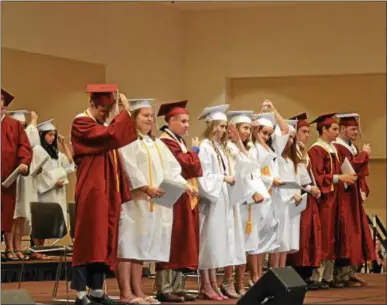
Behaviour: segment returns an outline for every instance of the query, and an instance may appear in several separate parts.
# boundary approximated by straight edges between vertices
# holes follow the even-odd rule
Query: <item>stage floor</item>
[[[307,292],[305,304],[387,304],[386,293],[386,275],[382,274],[359,274],[358,277],[368,282],[367,287],[357,288],[334,289],[322,291],[313,291]],[[51,298],[52,290],[54,282],[50,281],[44,281],[40,282],[29,282],[23,283],[22,288],[28,291],[36,303],[49,304],[53,304]],[[108,293],[112,296],[119,296],[117,284],[115,279],[108,279]],[[146,292],[151,293],[153,285],[153,280],[148,278],[144,278],[143,282]],[[6,283],[1,285],[1,290],[12,289],[17,289],[17,283]],[[65,282],[63,281],[60,283],[58,296],[61,298],[65,297]],[[198,301],[193,303],[188,302],[183,304],[219,304],[219,301]],[[190,278],[187,282],[188,289],[197,289],[195,282]],[[221,302],[223,304],[235,304],[234,299]],[[72,291],[71,298],[74,298]]]

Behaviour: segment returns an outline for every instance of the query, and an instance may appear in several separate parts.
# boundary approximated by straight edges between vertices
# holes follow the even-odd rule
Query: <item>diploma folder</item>
[[[356,174],[356,173],[353,168],[351,164],[347,158],[345,158],[341,166],[341,170],[342,174]]]
[[[185,191],[186,189],[186,185],[172,180],[166,179],[164,179],[160,185],[159,188],[163,190],[165,192],[163,196],[159,198],[152,198],[151,201],[157,204],[171,209]]]
[[[299,184],[295,181],[282,181],[283,185],[278,186],[278,188],[290,189],[299,190],[301,189],[301,185]]]
[[[50,157],[48,154],[41,146],[38,145],[33,148],[33,163],[31,164],[30,171],[30,175],[34,177],[43,166],[50,158]]]
[[[292,218],[300,214],[301,214],[301,212],[305,210],[307,206],[307,198],[308,194],[306,193],[305,192],[302,196],[302,200],[299,205],[296,205],[295,200],[293,199],[291,200],[289,210],[289,214],[291,218]]]
[[[2,186],[5,188],[9,188],[17,179],[21,174],[20,171],[20,167],[18,166],[6,179],[3,183],[2,181]]]

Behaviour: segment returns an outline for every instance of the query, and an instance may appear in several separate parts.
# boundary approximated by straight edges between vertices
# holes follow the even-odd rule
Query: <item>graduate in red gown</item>
[[[335,258],[344,258],[340,256],[342,252],[341,248],[340,232],[344,229],[340,227],[338,206],[339,202],[339,196],[338,198],[340,184],[346,183],[353,184],[356,180],[356,175],[345,174],[341,174],[340,167],[341,166],[339,156],[333,144],[338,135],[338,130],[339,126],[334,118],[335,112],[317,117],[312,123],[316,123],[319,137],[309,150],[309,154],[312,172],[317,185],[321,192],[321,196],[318,200],[319,214],[321,223],[323,224],[321,234],[322,239],[321,248],[321,267],[313,270],[312,281],[318,282],[323,289],[344,287],[342,283],[336,283],[333,278],[334,262]]]
[[[14,97],[4,89],[1,89],[1,183],[18,167],[21,174],[24,175],[28,175],[29,167],[32,160],[32,150],[27,136],[25,132],[24,127],[20,122],[8,116],[5,116],[5,112]],[[3,239],[3,232],[11,234],[16,201],[16,180],[12,185],[7,188],[1,186],[1,221],[2,241]]]
[[[121,170],[121,164],[117,149],[130,143],[137,139],[130,113],[130,109],[128,101],[124,95],[120,94],[120,99],[124,109],[111,121],[109,125],[105,123],[116,104],[118,85],[87,85],[87,92],[90,96],[90,101],[88,109],[74,119],[71,132],[71,140],[74,153],[74,160],[77,166],[77,180],[75,192],[76,213],[75,220],[75,238],[72,262],[72,282],[71,286],[77,293],[76,305],[97,304],[112,304],[112,300],[102,293],[104,274],[108,268],[114,270],[117,258],[118,234],[118,227],[122,203],[130,200],[130,183]],[[90,288],[90,295],[86,297],[86,286]]]
[[[339,189],[340,203],[339,210],[341,210],[340,225],[345,228],[341,233],[340,240],[344,246],[342,256],[350,258],[337,263],[342,266],[338,271],[337,281],[343,281],[346,287],[354,287],[364,285],[364,283],[355,277],[355,271],[358,265],[364,264],[367,260],[371,261],[376,259],[373,243],[371,235],[363,205],[369,191],[366,185],[366,178],[369,174],[368,169],[368,163],[371,152],[371,148],[370,144],[364,144],[361,152],[354,143],[359,132],[358,114],[354,113],[350,114],[341,114],[336,116],[340,118],[339,124],[340,128],[339,136],[334,143],[342,163],[346,157],[357,174],[358,180],[352,185],[347,186],[341,185]]]
[[[182,171],[182,175],[192,186],[194,191],[193,194],[184,193],[176,203],[173,208],[173,226],[172,230],[170,260],[169,263],[157,263],[156,268],[157,297],[160,301],[167,302],[173,302],[194,301],[195,297],[186,293],[183,289],[182,284],[183,271],[192,271],[197,270],[198,266],[199,248],[199,218],[198,207],[197,186],[196,178],[202,176],[201,164],[198,157],[199,147],[199,141],[197,138],[193,139],[193,145],[192,150],[188,150],[183,137],[189,129],[189,115],[186,107],[187,101],[165,104],[161,105],[158,116],[164,116],[168,125],[160,129],[163,133],[160,138],[171,151],[181,165]]]
[[[315,184],[313,174],[311,170],[311,164],[306,147],[309,139],[310,129],[306,113],[301,114],[291,118],[291,120],[297,120],[297,153],[302,163],[301,164],[304,168],[300,171],[301,181],[303,185],[303,192],[308,192],[307,208],[301,213],[300,228],[300,242],[299,251],[288,255],[288,261],[303,278],[308,284],[308,290],[320,289],[319,283],[310,281],[313,269],[320,267],[321,257],[321,226],[319,214],[318,203],[321,193],[319,189]]]

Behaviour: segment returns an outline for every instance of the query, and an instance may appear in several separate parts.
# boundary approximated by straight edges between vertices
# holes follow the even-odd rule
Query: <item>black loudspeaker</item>
[[[18,304],[29,305],[34,305],[36,304],[31,297],[27,291],[21,289],[19,290],[2,290],[1,293],[1,304],[5,305],[14,305]]]
[[[277,268],[269,269],[254,286],[249,289],[246,293],[237,303],[237,305],[257,305],[261,304],[280,305],[303,305],[307,288],[307,285],[304,281],[292,267],[283,267],[281,268]]]

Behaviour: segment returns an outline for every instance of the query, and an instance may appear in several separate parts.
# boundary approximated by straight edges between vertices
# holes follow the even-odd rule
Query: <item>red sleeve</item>
[[[71,138],[73,149],[75,155],[96,154],[119,148],[124,146],[136,140],[137,138],[133,121],[126,111],[123,111],[115,117],[109,126],[100,125],[92,119],[88,117],[80,117],[75,119],[72,126],[71,134]]]
[[[18,164],[24,164],[28,166],[30,166],[32,159],[32,149],[26,133],[22,124],[18,122],[18,137],[17,150],[17,154]]]
[[[172,153],[180,164],[182,168],[182,176],[186,179],[194,178],[202,176],[202,170],[200,160],[197,153],[190,151],[186,153],[182,152],[180,145],[175,141],[170,139],[162,138],[161,139],[171,151]]]
[[[368,167],[369,155],[365,152],[361,152],[357,154],[359,155],[353,156],[351,163],[355,171],[359,177],[365,177],[369,175]]]
[[[312,146],[308,152],[310,159],[310,163],[313,174],[317,185],[321,192],[322,193],[326,194],[331,192],[331,188],[333,183],[333,175],[331,174],[331,170],[329,162],[330,162],[329,157],[327,157],[327,153],[324,149],[317,146]]]

